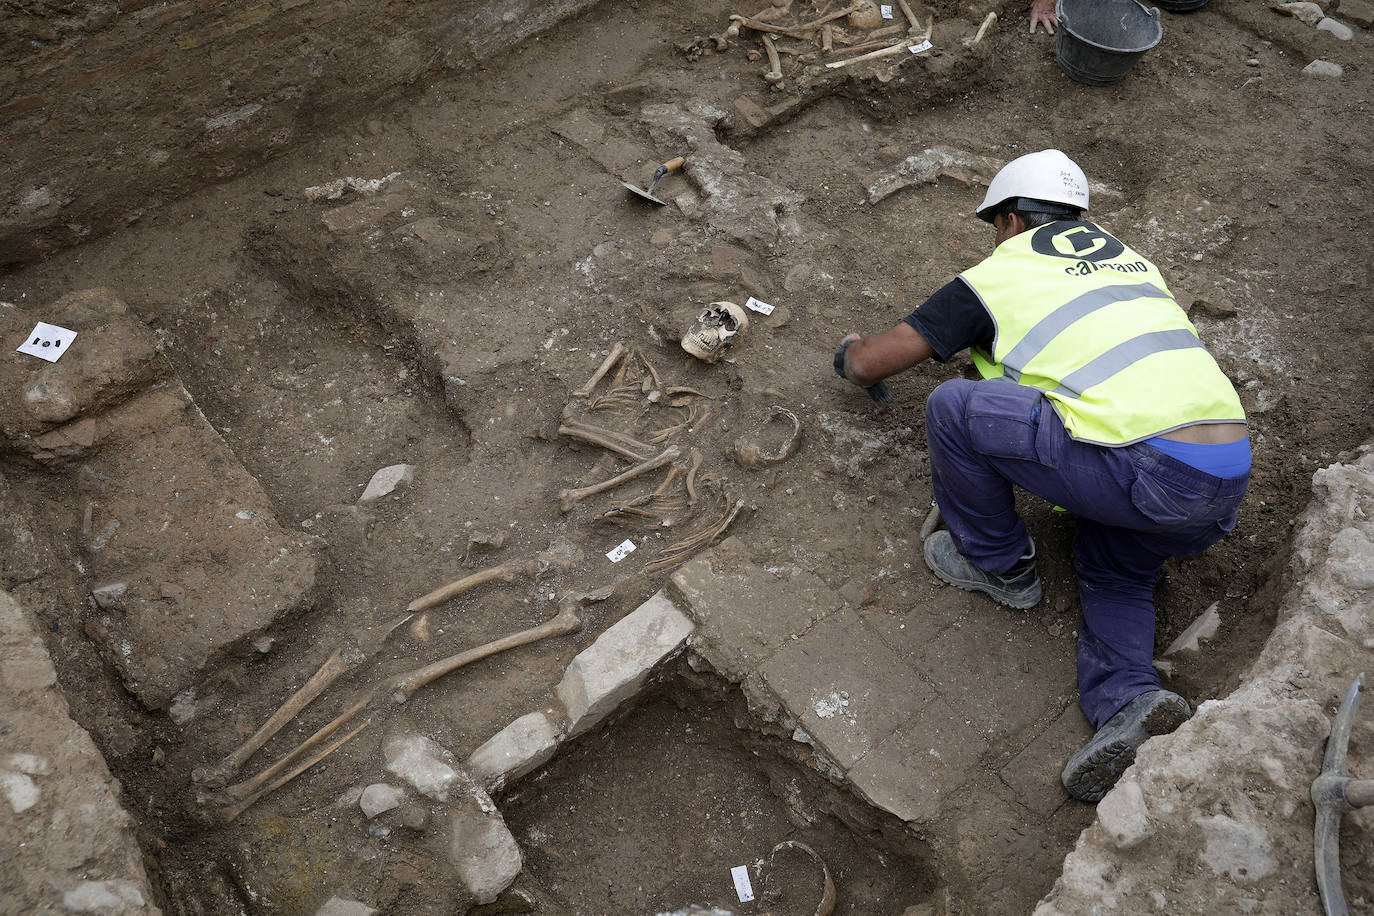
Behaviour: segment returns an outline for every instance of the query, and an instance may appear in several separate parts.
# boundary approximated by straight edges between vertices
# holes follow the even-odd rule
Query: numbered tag
[[[921,52],[929,50],[933,47],[932,43],[928,40],[916,45],[910,46],[908,50],[913,54],[921,53]]]
[[[636,546],[632,540],[627,539],[606,554],[607,558],[614,563],[618,563],[636,549]]]
[[[893,9],[892,5],[880,5],[881,18],[886,19],[894,19]]]
[[[755,899],[747,866],[735,866],[730,870],[734,881],[736,892],[740,902],[749,902]]]
[[[25,353],[50,362],[56,362],[69,348],[77,335],[75,331],[41,322],[39,322],[21,345],[17,348],[17,352]]]
[[[767,315],[771,314],[774,310],[774,306],[760,301],[751,296],[745,303],[746,308]]]

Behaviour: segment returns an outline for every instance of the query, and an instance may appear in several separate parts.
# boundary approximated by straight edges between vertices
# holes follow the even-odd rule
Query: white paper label
[[[893,9],[892,5],[880,5],[881,17],[884,19],[894,19]]]
[[[617,564],[637,548],[632,540],[627,539],[606,554],[607,558]]]
[[[926,40],[917,45],[909,47],[909,51],[914,54],[929,50],[933,47],[932,43],[928,40]]]
[[[49,362],[55,362],[67,351],[77,335],[75,331],[39,322],[17,351],[38,357]]]
[[[754,899],[754,895],[747,866],[732,867],[731,872],[737,894],[740,902],[749,902]]]
[[[765,315],[771,314],[774,310],[774,306],[760,301],[751,296],[745,303],[747,308]]]

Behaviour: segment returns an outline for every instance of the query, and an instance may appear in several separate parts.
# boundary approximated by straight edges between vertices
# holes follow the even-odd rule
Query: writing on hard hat
[[[1024,155],[1011,161],[1000,170],[990,183],[984,200],[975,213],[980,219],[991,223],[998,207],[1012,198],[1025,198],[1027,203],[1036,202],[1062,205],[1067,208],[1081,211],[1087,209],[1089,201],[1088,182],[1082,169],[1065,154],[1057,149],[1050,149]],[[1040,209],[1032,205],[1021,209]]]

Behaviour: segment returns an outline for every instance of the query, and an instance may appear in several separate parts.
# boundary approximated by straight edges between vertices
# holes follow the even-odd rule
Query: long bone
[[[337,648],[304,685],[285,701],[254,734],[215,765],[194,770],[191,775],[194,782],[209,788],[221,788],[232,778],[249,758],[307,706],[346,672],[357,667],[374,656],[393,631],[410,620],[414,615],[408,613],[379,626],[368,628],[349,645]]]
[[[621,358],[628,350],[620,343],[616,343],[610,353],[586,384],[573,393],[575,397],[588,397],[599,382]]]
[[[446,674],[489,656],[550,637],[578,632],[582,625],[576,609],[580,606],[604,599],[611,593],[607,588],[596,592],[564,597],[557,614],[541,625],[517,632],[386,680],[371,690],[360,695],[336,718],[322,727],[257,776],[223,790],[230,802],[221,813],[225,822],[231,821],[261,798],[284,785],[331,754],[369,724],[370,718],[295,768],[278,778],[293,762],[330,739],[337,731],[367,709],[387,698],[403,703],[418,690]]]
[[[447,601],[464,592],[491,581],[511,582],[520,575],[537,577],[554,565],[566,570],[572,564],[568,557],[554,553],[540,553],[532,560],[511,561],[479,571],[453,581],[412,601],[407,607],[407,612],[414,613],[422,611]]]
[[[670,446],[655,457],[637,464],[618,475],[600,483],[576,489],[565,489],[559,493],[560,512],[566,513],[571,510],[576,503],[589,496],[609,490],[641,475],[669,463],[679,457],[680,449],[676,446]]]
[[[558,434],[596,445],[636,461],[646,460],[653,454],[652,446],[641,442],[625,434],[584,423],[568,422],[559,427]]]

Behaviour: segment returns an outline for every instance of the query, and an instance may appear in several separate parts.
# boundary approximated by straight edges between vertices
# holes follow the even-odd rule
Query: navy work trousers
[[[1153,665],[1155,618],[1152,589],[1166,558],[1199,554],[1235,527],[1239,504],[1248,484],[1248,475],[1224,479],[1211,476],[1144,444],[1112,448],[1082,443],[1069,436],[1052,405],[1038,389],[1004,380],[957,380],[944,382],[931,394],[926,406],[928,444],[935,496],[957,549],[972,563],[992,573],[1006,572],[1029,549],[1028,533],[1014,506],[1014,484],[1075,514],[1074,558],[1081,592],[1082,616],[1078,645],[1078,676],[1081,708],[1096,729],[1135,696],[1162,686]]]

